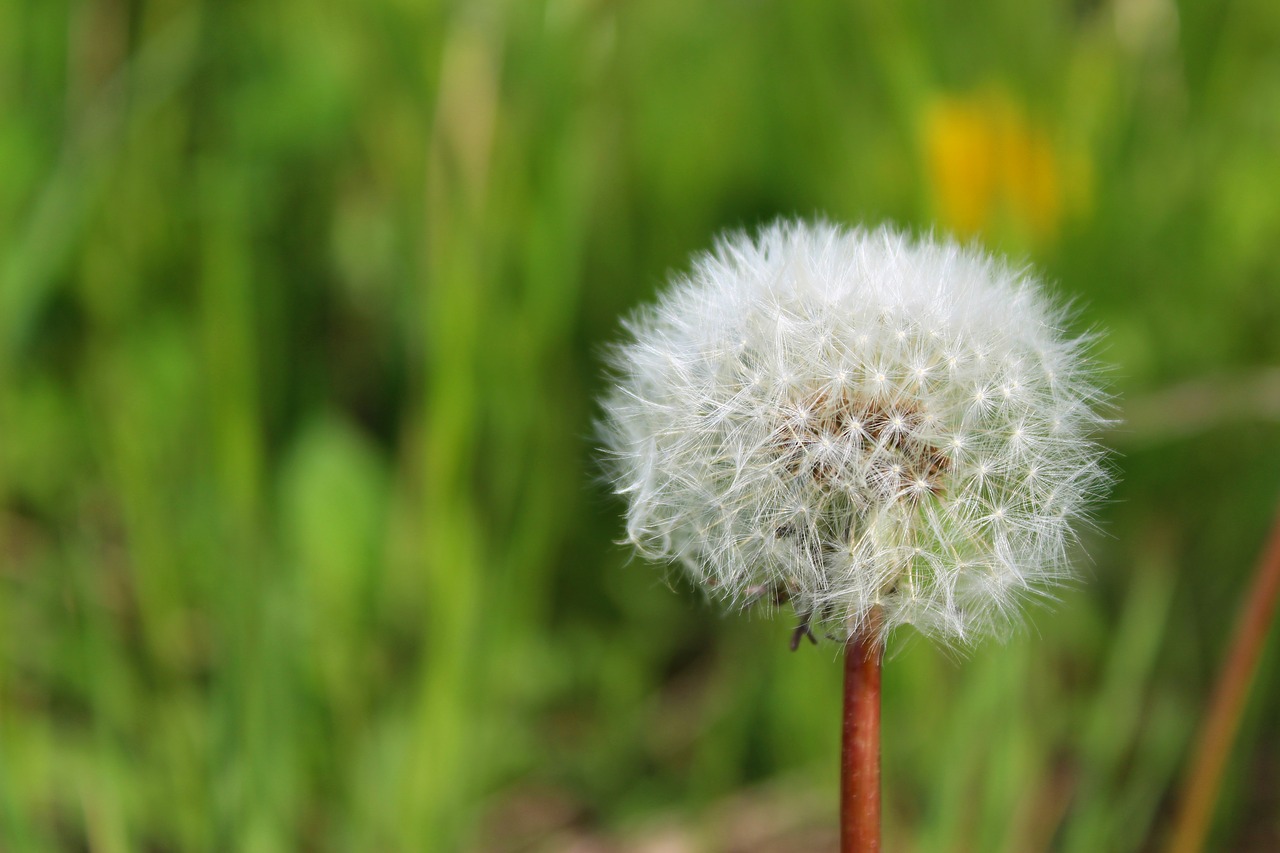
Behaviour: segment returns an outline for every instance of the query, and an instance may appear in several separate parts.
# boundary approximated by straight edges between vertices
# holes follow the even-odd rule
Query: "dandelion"
[[[914,240],[899,232],[781,223],[751,239],[741,234],[725,238],[658,302],[629,320],[630,339],[613,353],[617,384],[604,403],[604,429],[612,480],[627,502],[627,537],[644,555],[680,563],[712,595],[740,608],[785,597],[806,623],[836,640],[849,640],[878,611],[878,638],[907,623],[938,639],[961,643],[1004,630],[1016,619],[1018,598],[1048,591],[1067,576],[1071,523],[1106,482],[1100,449],[1091,436],[1101,423],[1099,390],[1086,351],[1089,339],[1064,334],[1065,312],[1046,298],[1037,279],[984,254],[948,241]]]
[[[873,694],[878,732],[879,660],[887,636],[903,624],[948,643],[965,644],[1015,624],[1020,599],[1047,592],[1068,577],[1072,524],[1107,483],[1101,448],[1094,442],[1102,397],[1088,353],[1090,338],[1066,333],[1067,312],[1048,298],[1032,273],[948,240],[918,239],[887,227],[870,230],[780,222],[758,233],[726,235],[653,305],[637,312],[626,324],[628,339],[611,354],[615,385],[603,402],[602,428],[610,478],[626,502],[626,538],[645,556],[678,564],[711,596],[739,608],[790,601],[799,617],[794,642],[821,634],[848,645],[847,685],[861,684],[860,696]],[[878,744],[875,740],[875,808],[878,815]]]
[[[1077,151],[1055,143],[1051,129],[1036,123],[1015,98],[998,89],[942,96],[927,103],[919,124],[922,134],[920,148],[924,155],[923,167],[940,221],[966,235],[1001,228],[1037,241],[1053,240],[1066,220],[1088,208],[1091,179],[1088,160]]]

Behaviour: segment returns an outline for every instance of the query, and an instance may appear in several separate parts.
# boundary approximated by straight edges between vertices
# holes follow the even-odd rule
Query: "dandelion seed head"
[[[626,502],[627,538],[641,555],[682,565],[712,595],[742,608],[761,600],[758,589],[783,590],[804,620],[839,641],[862,629],[877,606],[884,635],[907,623],[944,642],[966,643],[1009,627],[1021,597],[1050,589],[1070,576],[1071,525],[1107,487],[1104,454],[1093,437],[1103,422],[1100,390],[1085,338],[1064,334],[1068,318],[1030,274],[971,247],[896,231],[780,222],[753,236],[731,233],[675,280],[657,303],[637,311],[626,324],[627,338],[611,353],[614,386],[603,401],[602,432],[609,477]]]

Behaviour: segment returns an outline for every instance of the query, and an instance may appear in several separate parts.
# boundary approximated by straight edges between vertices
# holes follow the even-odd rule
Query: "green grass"
[[[983,218],[981,240],[1039,265],[1080,308],[1079,326],[1109,329],[1102,352],[1129,423],[1110,433],[1121,483],[1084,543],[1083,583],[1034,613],[1024,634],[960,658],[903,634],[885,671],[886,838],[892,850],[1150,850],[1164,840],[1182,767],[1280,484],[1280,428],[1262,371],[1280,362],[1280,60],[1280,10],[1272,4],[901,4],[508,2],[32,3],[0,2],[0,850],[564,850],[575,837],[635,841],[668,831],[720,851],[752,816],[806,832],[834,821],[839,673],[831,645],[788,653],[789,620],[725,616],[618,546],[620,506],[598,482],[591,431],[604,347],[619,321],[719,230],[796,214],[927,227],[948,212],[948,191],[930,165],[937,104],[966,104],[1021,145],[1048,149],[1056,181],[1046,202],[1011,177]],[[1280,695],[1273,630],[1218,809],[1211,850],[1277,847]],[[1201,380],[1210,394],[1165,393]]]

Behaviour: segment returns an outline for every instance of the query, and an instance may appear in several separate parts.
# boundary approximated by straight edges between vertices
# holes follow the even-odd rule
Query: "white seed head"
[[[883,635],[905,623],[939,639],[964,643],[1011,625],[1020,596],[1046,590],[1069,576],[1070,523],[1107,484],[1101,447],[1093,441],[1103,400],[1087,351],[1089,339],[1064,334],[1065,311],[1046,298],[1037,279],[978,250],[944,240],[918,239],[886,227],[873,230],[780,221],[753,238],[741,232],[724,237],[654,304],[639,311],[625,324],[630,337],[611,354],[616,385],[603,402],[602,429],[610,478],[627,503],[627,538],[644,555],[681,564],[711,594],[741,608],[769,600],[791,600],[802,619],[840,641],[867,625],[874,608]]]

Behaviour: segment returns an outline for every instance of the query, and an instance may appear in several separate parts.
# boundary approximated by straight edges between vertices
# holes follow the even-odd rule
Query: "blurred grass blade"
[[[1103,678],[1079,743],[1080,765],[1078,789],[1061,849],[1073,853],[1087,853],[1101,849],[1130,849],[1116,843],[1115,838],[1137,818],[1107,806],[1125,791],[1131,745],[1142,739],[1157,659],[1166,638],[1175,580],[1173,546],[1166,533],[1149,536],[1134,568],[1133,577],[1116,632],[1102,647],[1108,652]]]

